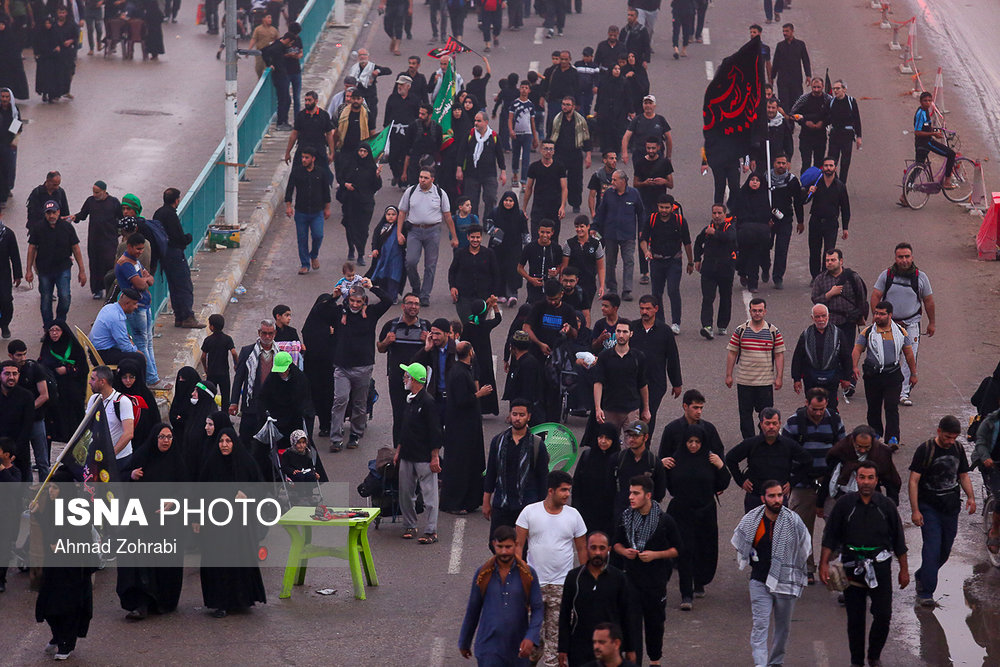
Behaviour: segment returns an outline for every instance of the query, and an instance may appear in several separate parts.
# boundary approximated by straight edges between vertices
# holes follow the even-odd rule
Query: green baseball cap
[[[421,384],[426,384],[427,374],[426,369],[422,364],[416,363],[412,363],[408,365],[400,364],[400,368],[413,379]]]
[[[293,364],[293,360],[289,352],[281,351],[274,355],[275,356],[273,361],[272,372],[282,373],[288,370],[289,367]]]

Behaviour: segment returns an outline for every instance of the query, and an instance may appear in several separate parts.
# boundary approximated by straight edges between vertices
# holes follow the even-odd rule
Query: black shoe
[[[212,612],[212,616],[215,618],[223,618],[227,616],[227,611],[224,609],[217,609]]]
[[[343,443],[332,443],[329,448],[330,453],[338,453],[342,451],[343,447]]]
[[[6,583],[4,582],[0,582],[0,593],[4,593],[6,590]]]
[[[851,398],[855,395],[856,391],[856,386],[851,384],[844,392],[844,396],[847,398]]]
[[[9,329],[10,328],[4,327],[0,330],[0,336],[1,334],[4,339],[7,339],[11,338],[11,333]]]
[[[764,283],[765,283],[769,281],[770,276],[769,272],[765,271],[761,273],[760,281]]]
[[[625,301],[629,302],[633,301],[633,297],[631,291],[624,291],[622,295],[622,300]]]
[[[359,445],[360,438],[357,436],[352,434],[346,446],[348,450],[349,449],[358,449]]]
[[[781,279],[775,278],[774,281],[773,285],[776,290],[783,290],[783,280]]]
[[[363,255],[359,254],[356,262],[357,266],[366,266],[366,263]]]
[[[318,437],[329,437],[330,433],[330,431],[328,428],[326,429],[321,428],[318,432]]]
[[[423,307],[428,307],[430,306],[430,302],[429,298],[421,298],[420,301],[420,305]]]

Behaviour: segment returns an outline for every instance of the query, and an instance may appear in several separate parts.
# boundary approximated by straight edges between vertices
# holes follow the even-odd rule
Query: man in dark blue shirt
[[[914,117],[914,127],[915,157],[917,161],[926,161],[929,153],[933,152],[946,158],[946,175],[943,187],[949,190],[952,186],[951,177],[956,155],[955,151],[945,144],[934,140],[944,138],[942,130],[934,128],[931,119],[931,108],[933,104],[933,97],[931,93],[925,92],[920,95],[920,106],[916,111]]]

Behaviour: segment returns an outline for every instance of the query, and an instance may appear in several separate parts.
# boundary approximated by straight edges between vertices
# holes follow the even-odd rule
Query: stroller
[[[565,423],[570,415],[579,416],[587,416],[589,409],[581,397],[582,381],[580,367],[576,365],[576,351],[570,341],[562,341],[553,348],[546,366],[546,377],[547,383],[558,388],[558,419],[559,423]]]
[[[278,429],[276,420],[268,414],[263,427],[254,436],[254,440],[268,448],[267,458],[271,477],[274,487],[274,496],[286,511],[296,504],[314,505],[323,503],[321,482],[328,479],[315,447],[310,437],[308,451],[313,467],[320,475],[315,484],[315,489],[303,482],[292,482],[283,472],[281,459],[285,449],[279,446],[288,442]],[[303,419],[303,429],[308,435],[309,431]]]
[[[382,518],[387,514],[391,516],[391,522],[395,523],[397,517],[400,513],[398,468],[393,462],[394,450],[387,447],[382,447],[378,451],[375,459],[369,460],[368,465],[368,472],[365,478],[357,487],[358,494],[362,497],[368,499],[370,507],[377,507],[382,511],[375,521],[375,528],[378,529]],[[418,490],[416,509],[418,514],[423,512],[423,502]]]

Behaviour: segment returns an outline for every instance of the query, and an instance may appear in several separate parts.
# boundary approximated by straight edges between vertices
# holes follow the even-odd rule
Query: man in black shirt
[[[654,483],[646,474],[629,478],[628,496],[629,506],[622,514],[615,531],[614,551],[622,560],[624,571],[636,594],[644,625],[646,650],[651,664],[659,664],[662,655],[666,602],[666,586],[672,569],[668,560],[676,558],[683,547],[679,531],[673,518],[661,510],[658,503],[653,501]],[[637,637],[633,643],[636,648],[637,658],[641,658],[641,643]]]
[[[26,229],[30,231],[37,224],[45,222],[45,206],[48,201],[56,201],[58,205],[59,217],[70,217],[70,210],[65,192],[61,187],[61,174],[57,171],[51,171],[47,173],[45,181],[30,192],[27,199],[27,216]]]
[[[866,598],[871,597],[872,622],[867,657],[869,665],[879,665],[881,653],[888,636],[892,610],[891,555],[895,555],[899,561],[898,582],[901,590],[909,585],[908,559],[903,527],[895,504],[875,490],[878,484],[877,466],[872,461],[862,461],[856,468],[857,492],[847,494],[840,498],[827,518],[822,543],[822,552],[819,571],[821,581],[825,584],[829,581],[829,561],[834,551],[839,551],[850,586],[843,590],[848,622],[848,638],[852,664],[862,665],[865,661]]]
[[[416,85],[414,80],[408,75],[402,74],[397,77],[395,89],[386,102],[383,125],[387,127],[391,126],[389,163],[393,176],[393,185],[396,185],[403,174],[403,167],[408,150],[407,135],[407,129],[418,117],[420,106],[424,101],[422,97],[415,92]],[[424,96],[426,96],[426,80],[423,80]]]
[[[624,44],[619,41],[619,28],[612,24],[607,31],[607,39],[598,44],[595,54],[595,60],[599,67],[606,71],[611,69],[618,61],[622,55],[627,55]]]
[[[956,417],[948,415],[939,420],[936,437],[928,440],[916,448],[909,469],[908,491],[913,523],[921,528],[922,543],[920,568],[915,573],[917,584],[917,601],[921,606],[935,607],[934,595],[938,582],[939,570],[948,560],[957,531],[961,506],[960,489],[967,495],[965,507],[970,515],[975,513],[976,505],[974,492],[969,475],[970,469],[964,448],[957,440],[962,426]]]
[[[838,79],[832,83],[833,96],[829,108],[829,123],[830,127],[829,142],[829,154],[840,164],[840,179],[846,184],[849,172],[854,144],[860,149],[862,144],[862,129],[860,115],[856,99],[847,94],[847,88],[843,81]]]
[[[647,216],[651,216],[657,209],[657,204],[662,196],[666,194],[668,189],[673,188],[673,168],[670,160],[661,155],[660,139],[655,136],[649,136],[644,141],[645,150],[641,157],[636,156],[634,162],[634,186],[642,198],[643,206]],[[639,251],[640,284],[649,284],[649,262],[646,253]],[[662,285],[658,295],[662,297]]]
[[[689,389],[683,393],[682,403],[683,415],[666,425],[662,434],[658,454],[665,468],[669,469],[675,466],[675,455],[679,448],[685,445],[688,437],[688,427],[696,425],[700,427],[704,434],[702,445],[712,452],[720,456],[724,456],[724,446],[714,424],[702,418],[705,401],[704,395],[696,389]]]
[[[558,343],[567,338],[575,339],[578,332],[576,314],[572,307],[562,301],[563,289],[558,280],[550,279],[545,282],[544,290],[545,298],[534,305],[528,319],[523,325],[523,329],[535,345],[540,356],[547,357]]]
[[[587,536],[587,550],[588,560],[569,572],[565,580],[559,618],[559,646],[560,662],[564,659],[569,667],[579,667],[587,663],[594,657],[593,638],[595,626],[601,623],[613,623],[622,628],[624,635],[621,650],[627,653],[635,651],[632,642],[637,628],[632,627],[637,619],[632,607],[633,595],[626,575],[619,569],[608,564],[610,552],[609,536],[597,530]]]
[[[360,89],[356,88],[350,91],[349,101],[339,113],[335,122],[334,133],[334,143],[336,152],[334,159],[335,174],[339,174],[342,170],[348,166],[356,153],[357,147],[371,135],[368,126],[370,112],[364,102],[364,98]]]
[[[812,460],[798,442],[780,434],[781,426],[781,414],[776,408],[768,407],[759,412],[761,433],[746,439],[731,449],[726,455],[725,460],[735,482],[745,490],[744,508],[746,512],[763,504],[762,498],[766,490],[762,487],[766,480],[775,480],[782,486],[785,497],[790,495],[792,482],[797,481],[800,470],[808,468]],[[739,466],[745,459],[747,467],[745,471]]]
[[[301,164],[293,167],[288,180],[285,193],[286,216],[290,218],[294,215],[300,264],[299,275],[307,274],[310,268],[317,271],[320,267],[318,255],[324,234],[324,221],[329,218],[331,201],[330,184],[324,171],[316,167],[314,149],[306,147],[301,150]],[[312,234],[312,249],[309,248],[309,234]],[[296,201],[293,207],[293,193]]]
[[[632,323],[631,348],[642,355],[645,363],[645,375],[648,385],[648,396],[650,417],[648,426],[652,432],[655,428],[656,416],[661,402],[666,393],[668,378],[672,389],[671,393],[675,399],[682,394],[682,380],[679,356],[674,334],[658,316],[659,302],[655,296],[645,295],[639,299],[640,318]]]
[[[590,235],[590,219],[584,215],[578,215],[574,222],[575,235],[562,244],[563,256],[561,270],[565,271],[568,266],[573,266],[578,272],[579,284],[583,291],[583,304],[589,327],[589,311],[596,295],[603,296],[605,273],[604,247],[601,241]]]
[[[656,213],[651,214],[639,230],[640,254],[648,262],[652,276],[652,295],[662,304],[665,285],[669,296],[671,308],[671,329],[674,335],[679,335],[682,305],[679,286],[683,271],[681,253],[682,246],[687,258],[686,270],[689,275],[694,271],[694,263],[690,231],[678,205],[671,195],[663,194],[659,198],[655,206]],[[660,318],[666,319],[661,313]]]
[[[410,93],[414,96],[419,104],[428,102],[428,83],[424,74],[419,71],[421,60],[420,56],[414,55],[408,56],[408,68],[405,74],[411,81]]]
[[[442,431],[437,409],[433,400],[424,389],[427,379],[426,369],[417,362],[401,368],[409,394],[403,415],[403,424],[400,437],[397,441],[394,462],[399,468],[399,498],[404,527],[403,539],[413,539],[417,533],[416,495],[418,486],[422,495],[427,521],[424,533],[418,540],[421,544],[431,544],[437,542],[438,496],[438,475],[441,471],[439,452],[442,443]]]
[[[836,246],[838,226],[842,225],[842,239],[846,240],[851,216],[850,201],[846,186],[836,176],[836,160],[828,156],[822,162],[823,177],[808,190],[813,201],[810,209],[809,232],[808,236],[810,273],[813,279],[823,271],[823,261],[824,253],[828,253]]]
[[[542,219],[537,226],[537,239],[523,248],[517,271],[526,281],[526,302],[530,304],[540,301],[543,297],[543,286],[546,280],[556,278],[563,260],[563,251],[553,240],[555,224],[550,220]]]
[[[647,68],[651,58],[651,42],[649,33],[643,24],[638,21],[638,11],[633,7],[629,7],[626,13],[627,21],[620,31],[621,40],[624,46],[625,53],[635,53],[637,62]]]
[[[545,395],[544,372],[538,357],[530,352],[532,343],[526,331],[518,330],[512,335],[510,360],[507,367],[507,377],[504,388],[503,400],[510,401],[513,407],[513,401],[520,400],[526,401],[530,409],[532,425],[546,423],[544,404]]]
[[[588,201],[591,219],[596,214],[596,210],[601,200],[603,194],[612,187],[612,176],[617,168],[617,152],[605,150],[602,155],[603,168],[599,169],[593,173],[587,186],[589,193]]]
[[[712,206],[710,223],[696,237],[694,245],[695,268],[701,274],[702,308],[699,334],[710,341],[716,335],[726,335],[732,309],[732,289],[736,259],[736,233],[732,223],[732,217],[727,218],[725,204],[717,203]],[[712,323],[716,290],[718,291],[720,302],[717,319],[717,329],[713,332]]]
[[[783,289],[783,279],[786,270],[788,250],[792,233],[793,219],[797,223],[796,230],[800,234],[804,231],[803,218],[803,196],[799,178],[788,170],[789,160],[784,154],[772,154],[773,166],[770,176],[771,199],[774,210],[780,212],[781,218],[774,214],[771,219],[771,242],[774,247],[774,261],[771,275],[775,289]]]
[[[441,126],[432,119],[433,109],[429,104],[422,104],[419,109],[417,118],[407,129],[406,135],[410,145],[409,151],[404,159],[403,180],[404,185],[417,184],[420,168],[422,167],[421,160],[426,156],[433,160],[435,165],[439,164],[440,151],[443,138]]]
[[[331,418],[331,451],[336,452],[342,448],[345,413],[351,424],[351,434],[347,445],[348,449],[357,448],[367,426],[367,405],[375,354],[375,332],[378,321],[392,305],[392,298],[379,287],[372,284],[368,278],[364,278],[360,284],[351,289],[343,306],[335,311],[330,325],[334,327],[336,336],[333,360],[335,389]],[[365,289],[369,290],[379,299],[379,303],[369,304]]]
[[[583,174],[585,169],[589,169],[591,165],[591,139],[586,119],[576,111],[575,99],[573,95],[566,95],[561,100],[561,113],[555,116],[550,128],[550,138],[555,144],[555,160],[562,163],[566,170],[567,186],[567,200],[575,213],[579,213],[582,202]]]
[[[320,169],[326,172],[330,183],[333,184],[333,174],[331,169],[329,156],[334,153],[334,124],[328,112],[318,106],[318,94],[314,91],[307,91],[304,97],[304,108],[295,114],[294,123],[286,148],[284,159],[287,164],[293,160],[291,152],[292,147],[298,144],[294,157],[295,164],[301,163],[301,150],[306,147],[313,148],[317,165]]]
[[[409,292],[403,297],[401,306],[402,315],[386,323],[381,330],[376,347],[378,352],[387,354],[386,365],[390,399],[393,417],[393,441],[398,443],[402,424],[402,416],[406,403],[406,391],[403,386],[403,372],[400,367],[408,363],[423,346],[430,330],[430,321],[419,317],[420,305],[419,296]]]
[[[800,117],[799,121],[801,127],[799,139],[803,171],[811,166],[820,166],[826,153],[827,129],[829,118],[831,97],[825,93],[823,80],[817,77],[811,80],[811,93],[802,96],[792,104],[790,113]]]
[[[775,47],[772,63],[772,73],[776,81],[778,98],[784,108],[789,109],[802,94],[803,87],[800,82],[805,81],[807,86],[811,75],[811,66],[808,52],[805,43],[794,36],[794,27],[792,23],[787,23],[782,26],[783,41],[778,43]]]
[[[648,423],[651,418],[648,386],[645,369],[645,357],[639,352],[631,349],[629,344],[633,332],[631,322],[619,319],[615,328],[615,347],[601,353],[593,369],[595,417],[598,423],[611,423],[621,428],[628,422],[639,420]]]
[[[623,163],[627,164],[630,158],[637,162],[641,159],[646,141],[650,138],[656,138],[660,149],[658,153],[669,160],[672,156],[673,145],[670,125],[664,117],[656,112],[656,98],[652,95],[646,95],[642,102],[642,114],[636,114],[629,124],[621,143],[621,152]]]
[[[448,274],[450,292],[460,317],[470,314],[469,307],[472,301],[479,299],[486,301],[500,292],[500,271],[494,251],[481,245],[483,231],[481,225],[470,225],[466,231],[470,244],[465,248],[456,249]]]
[[[86,286],[86,274],[77,235],[71,224],[65,219],[60,217],[60,205],[53,199],[44,204],[45,223],[32,226],[27,239],[29,244],[24,278],[30,285],[34,280],[34,269],[38,274],[38,287],[40,295],[40,308],[43,325],[46,329],[53,320],[52,304],[53,290],[59,292],[55,319],[66,321],[71,302],[71,274],[72,262],[75,258],[79,270],[78,279],[81,286]]]
[[[180,202],[181,194],[178,188],[167,188],[163,193],[163,205],[155,211],[153,218],[162,224],[168,236],[168,245],[160,263],[167,280],[172,308],[174,312],[175,327],[198,329],[205,328],[205,324],[197,321],[193,308],[194,297],[189,265],[184,250],[192,242],[192,235],[184,231],[176,211]]]
[[[291,98],[289,88],[290,83],[285,62],[285,56],[293,40],[296,36],[289,32],[261,50],[261,58],[272,72],[271,79],[275,89],[277,98],[276,129],[281,130],[291,130],[292,126],[288,122],[288,116],[291,105]]]
[[[15,445],[15,456],[14,463],[21,473],[21,480],[27,482],[31,480],[31,456],[29,444],[35,419],[34,398],[30,392],[19,385],[20,375],[20,368],[14,360],[0,361],[0,437],[12,438]]]
[[[577,71],[572,65],[570,51],[560,51],[558,67],[554,68],[548,76],[546,97],[548,104],[548,111],[546,125],[547,135],[552,133],[554,119],[560,111],[560,103],[567,97],[572,98],[575,105],[577,93],[579,89],[579,75]]]
[[[483,219],[494,210],[497,201],[498,173],[500,185],[506,185],[506,165],[502,148],[498,144],[498,134],[489,127],[488,114],[484,111],[478,111],[475,115],[474,126],[461,148],[456,176],[457,180],[463,182],[463,193],[469,196],[473,215],[479,216],[481,199],[483,204]]]
[[[93,194],[85,200],[78,213],[69,218],[75,223],[89,219],[87,248],[91,289],[93,300],[105,299],[105,289],[104,280],[108,273],[113,270],[117,258],[116,251],[119,240],[117,221],[122,218],[121,202],[116,198],[108,194],[106,182],[98,180],[92,187]],[[6,311],[0,303],[0,313]],[[2,245],[2,233],[0,233],[0,245]]]
[[[0,219],[0,334],[4,338],[10,338],[9,324],[12,320],[14,304],[13,299],[13,288],[19,286],[23,276],[20,256],[17,239],[15,233],[4,225]]]
[[[530,219],[532,235],[536,234],[541,220],[546,219],[553,222],[553,241],[558,242],[560,222],[564,214],[568,195],[568,185],[567,170],[562,163],[554,160],[555,144],[552,140],[547,139],[540,144],[541,158],[530,165],[527,174],[528,178],[524,188],[522,204],[525,214]],[[529,212],[528,206],[534,194],[534,203]]]

